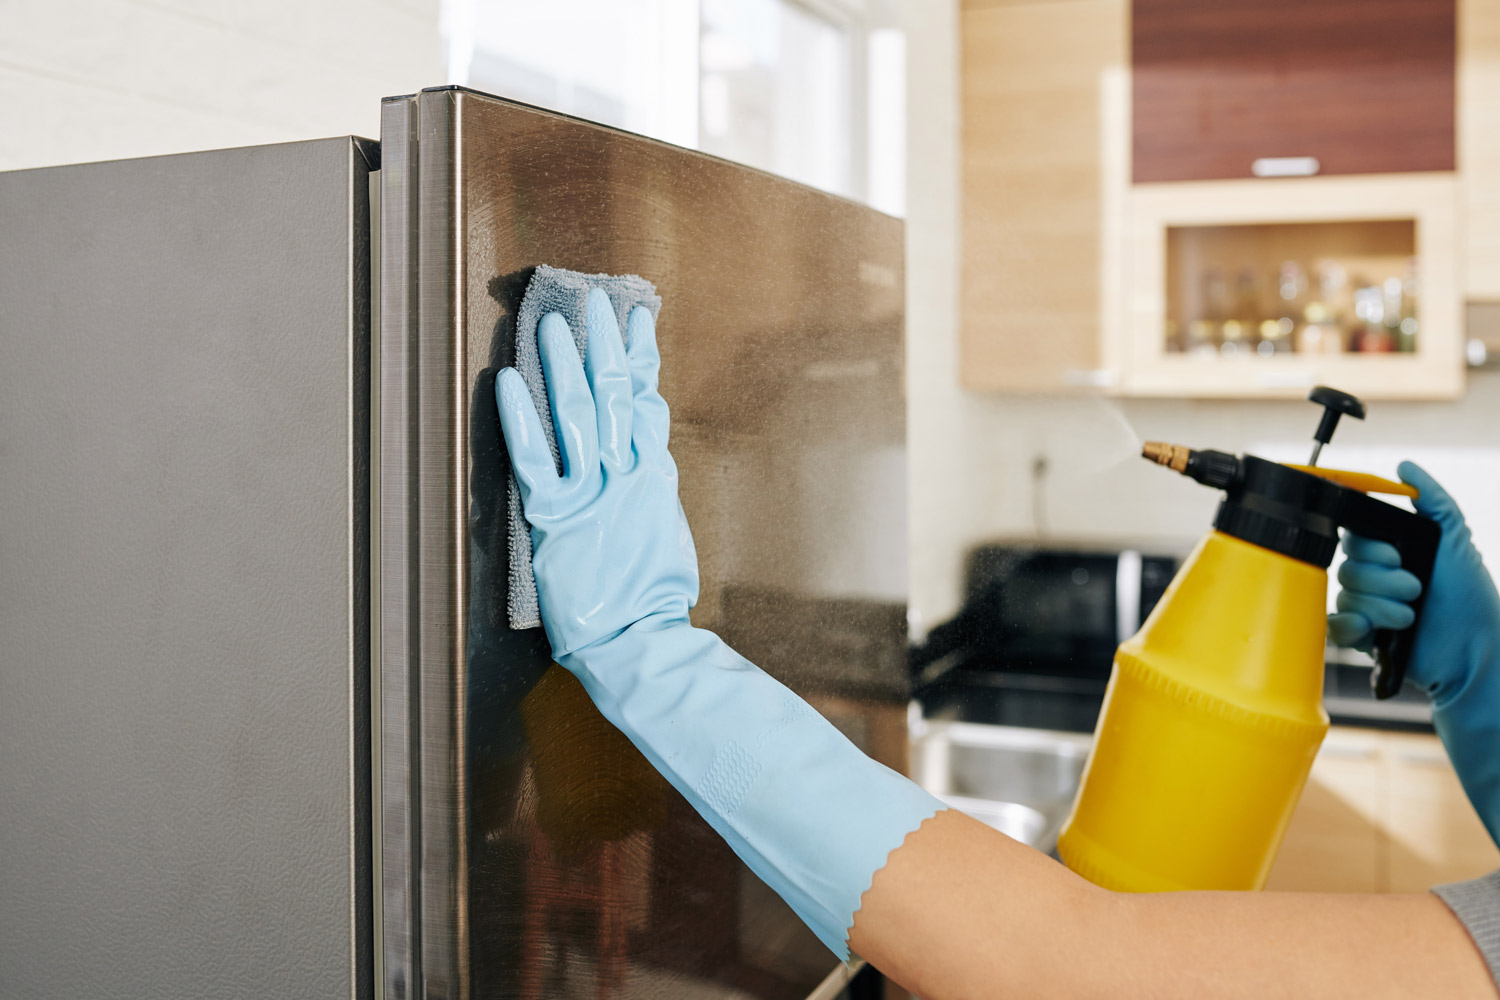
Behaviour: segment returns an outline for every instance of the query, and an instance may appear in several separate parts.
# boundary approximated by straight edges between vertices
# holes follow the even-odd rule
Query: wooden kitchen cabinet
[[[1269,890],[1351,892],[1423,892],[1431,886],[1476,877],[1500,866],[1500,854],[1469,803],[1437,736],[1335,727],[1324,742],[1265,888]]]
[[[1113,309],[1126,313],[1121,382],[1127,394],[1253,397],[1300,396],[1315,384],[1332,384],[1371,399],[1451,399],[1463,394],[1464,227],[1460,223],[1460,184],[1455,167],[1456,7],[1452,0],[1132,0],[1132,173],[1121,252],[1122,292]],[[1174,242],[1206,244],[1211,230],[1240,252],[1202,255],[1191,275],[1173,275]],[[1258,178],[1258,163],[1299,157],[1319,176]],[[1405,226],[1404,245],[1372,237]]]
[[[968,388],[1043,393],[1093,388],[1125,396],[1295,398],[1317,384],[1334,384],[1368,399],[1452,399],[1465,390],[1463,301],[1481,287],[1500,301],[1500,95],[1500,35],[1500,0],[1434,0],[1236,3],[1231,0],[1134,0],[1106,0],[964,0],[962,10],[963,173],[960,381]],[[1254,316],[1187,314],[1173,302],[1170,245],[1185,231],[1236,227],[1354,233],[1349,247],[1269,239],[1257,254],[1223,263],[1220,280],[1232,287],[1253,268],[1263,310]],[[1285,144],[1267,147],[1267,155],[1319,155],[1322,177],[1251,179],[1248,162],[1236,171],[1143,167],[1158,144],[1170,160],[1184,150],[1212,158],[1219,138],[1253,139],[1271,118],[1285,123]],[[1248,89],[1255,107],[1219,108],[1214,86],[1192,82],[1211,60],[1188,60],[1186,37],[1223,31],[1209,51],[1240,55],[1261,69],[1223,69]],[[1333,263],[1346,269],[1345,298],[1329,323],[1309,320],[1310,293],[1284,305],[1275,298],[1288,262],[1302,269],[1310,289]],[[1169,85],[1194,91],[1210,143],[1187,137],[1161,101]],[[1486,184],[1454,172],[1454,73],[1460,80],[1462,163],[1494,167]],[[1406,246],[1345,260],[1369,247],[1357,230],[1405,225]],[[1377,294],[1394,279],[1410,290],[1397,310],[1385,299],[1381,318],[1366,318],[1355,292]],[[1226,318],[1254,332],[1240,344],[1216,333],[1199,343],[1184,334],[1194,323],[1227,332]],[[1337,96],[1366,86],[1388,113],[1378,127],[1361,118],[1370,103]],[[1413,44],[1398,57],[1386,53],[1390,24],[1401,25]],[[1337,143],[1321,153],[1297,137],[1312,135]],[[1263,48],[1292,47],[1265,69]],[[1269,325],[1291,329],[1273,342],[1261,335]],[[1454,17],[1461,28],[1455,71]],[[1238,178],[1166,181],[1177,176]]]
[[[1114,370],[1100,335],[1107,220],[1120,217],[1109,201],[1109,184],[1123,169],[1124,121],[1109,116],[1110,92],[1123,97],[1127,56],[1127,0],[1049,0],[1021,3],[1000,0],[965,0],[962,9],[962,382],[970,388],[1049,392],[1085,385],[1112,384]],[[1115,143],[1105,138],[1112,128],[1118,134]]]
[[[1420,892],[1438,884],[1474,877],[1500,866],[1500,855],[1471,806],[1451,764],[1437,737],[1389,734],[1383,738],[1386,753],[1384,774],[1387,785],[1383,826],[1389,838],[1386,892]]]
[[[1463,236],[1455,162],[1456,4],[1449,0],[1132,0],[1132,173],[1121,262],[1124,275],[1118,308],[1126,313],[1121,382],[1129,394],[1261,397],[1302,395],[1314,384],[1334,384],[1367,398],[1448,399],[1463,393]],[[1199,261],[1196,272],[1173,276],[1174,246],[1213,230],[1242,252]],[[1319,176],[1255,179],[1267,160],[1299,158]],[[1404,246],[1371,237],[1394,226],[1406,227]],[[1258,303],[1258,310],[1241,317],[1240,299]],[[1302,288],[1282,300],[1278,288]]]
[[[1460,0],[1458,40],[1458,171],[1461,187],[1461,209],[1463,220],[1463,293],[1467,299],[1492,302],[1500,301],[1500,0]]]
[[[1135,185],[1128,194],[1120,267],[1126,292],[1114,306],[1123,316],[1120,358],[1124,390],[1131,395],[1249,397],[1302,397],[1313,385],[1330,384],[1368,399],[1443,399],[1461,396],[1464,386],[1459,200],[1455,174],[1430,172],[1395,175],[1238,180]],[[1207,313],[1193,295],[1205,278],[1218,273],[1227,286],[1248,266],[1260,288],[1260,311],[1249,317],[1251,330],[1277,315],[1277,267],[1288,260],[1304,271],[1306,289],[1286,336],[1300,338],[1315,328],[1309,303],[1319,297],[1317,272],[1323,263],[1340,259],[1344,299],[1356,298],[1355,284],[1371,285],[1381,299],[1381,278],[1410,274],[1416,285],[1414,351],[1349,351],[1347,325],[1356,319],[1357,302],[1328,303],[1341,320],[1321,324],[1337,331],[1339,349],[1324,351],[1302,341],[1295,350],[1264,355],[1249,347],[1234,354],[1215,342],[1189,350],[1176,339]],[[1220,260],[1203,262],[1188,275],[1172,275],[1172,241],[1214,230],[1232,247]],[[1392,234],[1404,227],[1406,242],[1389,246]]]
[[[1320,175],[1452,171],[1455,165],[1455,0],[1136,0],[1132,1],[1133,179],[1138,183],[1253,177],[1255,161],[1265,158],[1314,158]]]
[[[1378,734],[1372,731],[1334,729],[1326,737],[1265,888],[1269,890],[1344,892],[1381,892],[1380,875],[1384,845],[1381,825],[1383,797]]]

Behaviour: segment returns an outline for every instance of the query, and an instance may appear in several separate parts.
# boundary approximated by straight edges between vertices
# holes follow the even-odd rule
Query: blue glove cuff
[[[866,756],[802,699],[709,633],[686,624],[647,619],[618,635],[558,661],[578,676],[603,714],[627,736],[761,879],[780,895],[838,958],[848,960],[847,936],[857,909],[875,874],[906,837],[946,805],[914,783]]]

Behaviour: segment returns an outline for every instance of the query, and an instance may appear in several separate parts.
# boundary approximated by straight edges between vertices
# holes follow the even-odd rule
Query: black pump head
[[[1142,454],[1150,460],[1226,493],[1213,522],[1216,531],[1325,570],[1331,563],[1342,528],[1395,546],[1403,568],[1420,579],[1426,594],[1441,532],[1436,522],[1315,474],[1248,455],[1241,456],[1157,442],[1145,442]],[[1375,631],[1372,685],[1377,698],[1391,698],[1402,684],[1414,637],[1414,626],[1400,631],[1381,629]],[[1331,433],[1331,422],[1346,412],[1362,418],[1364,406],[1351,395],[1320,387],[1311,397],[1329,407],[1319,446]],[[1412,608],[1420,619],[1423,596],[1419,595]]]
[[[1364,419],[1366,413],[1364,404],[1355,396],[1327,386],[1316,386],[1308,394],[1308,400],[1318,404],[1325,408],[1321,421],[1314,435],[1315,443],[1309,464],[1316,465],[1323,445],[1330,441],[1341,417],[1346,414],[1357,419]]]

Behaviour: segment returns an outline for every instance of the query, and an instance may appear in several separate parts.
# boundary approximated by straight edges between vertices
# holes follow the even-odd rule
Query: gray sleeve
[[[1496,983],[1500,986],[1500,869],[1477,879],[1434,887],[1432,891],[1446,904],[1464,925],[1474,943],[1485,960]]]

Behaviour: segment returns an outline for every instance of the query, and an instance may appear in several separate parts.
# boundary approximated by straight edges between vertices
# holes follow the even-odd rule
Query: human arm
[[[539,347],[562,465],[555,466],[536,409],[516,371],[502,371],[495,387],[500,419],[531,533],[541,615],[556,662],[577,676],[599,709],[698,811],[752,870],[780,894],[836,955],[845,958],[848,925],[870,878],[904,837],[944,805],[922,789],[864,755],[806,702],[688,618],[698,594],[698,566],[690,532],[678,500],[676,467],[668,450],[669,412],[657,389],[658,358],[651,315],[641,308],[629,315],[624,345],[607,296],[595,290],[587,307],[588,350],[582,363],[567,324],[554,313],[539,323]]]
[[[889,977],[928,1000],[1004,997],[1065,999],[1094,997],[1200,1000],[1207,998],[1492,998],[1497,995],[1487,967],[1458,919],[1433,894],[1392,896],[1285,893],[1115,893],[1096,887],[1050,859],[957,811],[946,811],[923,823],[876,875],[854,920],[849,945]]]
[[[1475,546],[1459,506],[1434,479],[1414,463],[1403,462],[1398,471],[1403,481],[1418,488],[1417,511],[1437,521],[1443,531],[1408,666],[1408,678],[1426,691],[1432,701],[1434,726],[1474,807],[1495,841],[1500,844],[1500,595]],[[1414,615],[1408,603],[1422,591],[1420,582],[1400,566],[1399,556],[1391,545],[1349,534],[1342,543],[1348,557],[1339,570],[1338,612],[1329,618],[1329,637],[1339,644],[1368,650],[1375,628],[1401,629],[1412,626]]]
[[[606,718],[617,725],[739,854],[842,957],[848,943],[890,978],[933,1000],[1002,996],[1026,998],[1317,995],[1364,997],[1402,986],[1408,995],[1490,996],[1487,974],[1463,931],[1437,900],[1214,895],[1120,896],[1092,886],[1041,854],[943,806],[915,785],[864,756],[802,701],[687,618],[697,595],[697,559],[677,497],[676,472],[667,449],[667,410],[656,389],[657,361],[649,313],[632,314],[624,351],[607,302],[590,301],[590,355],[582,364],[560,317],[543,320],[540,346],[564,467],[555,468],[529,395],[513,371],[496,382],[500,417],[532,533],[541,613],[557,661],[578,676]]]

